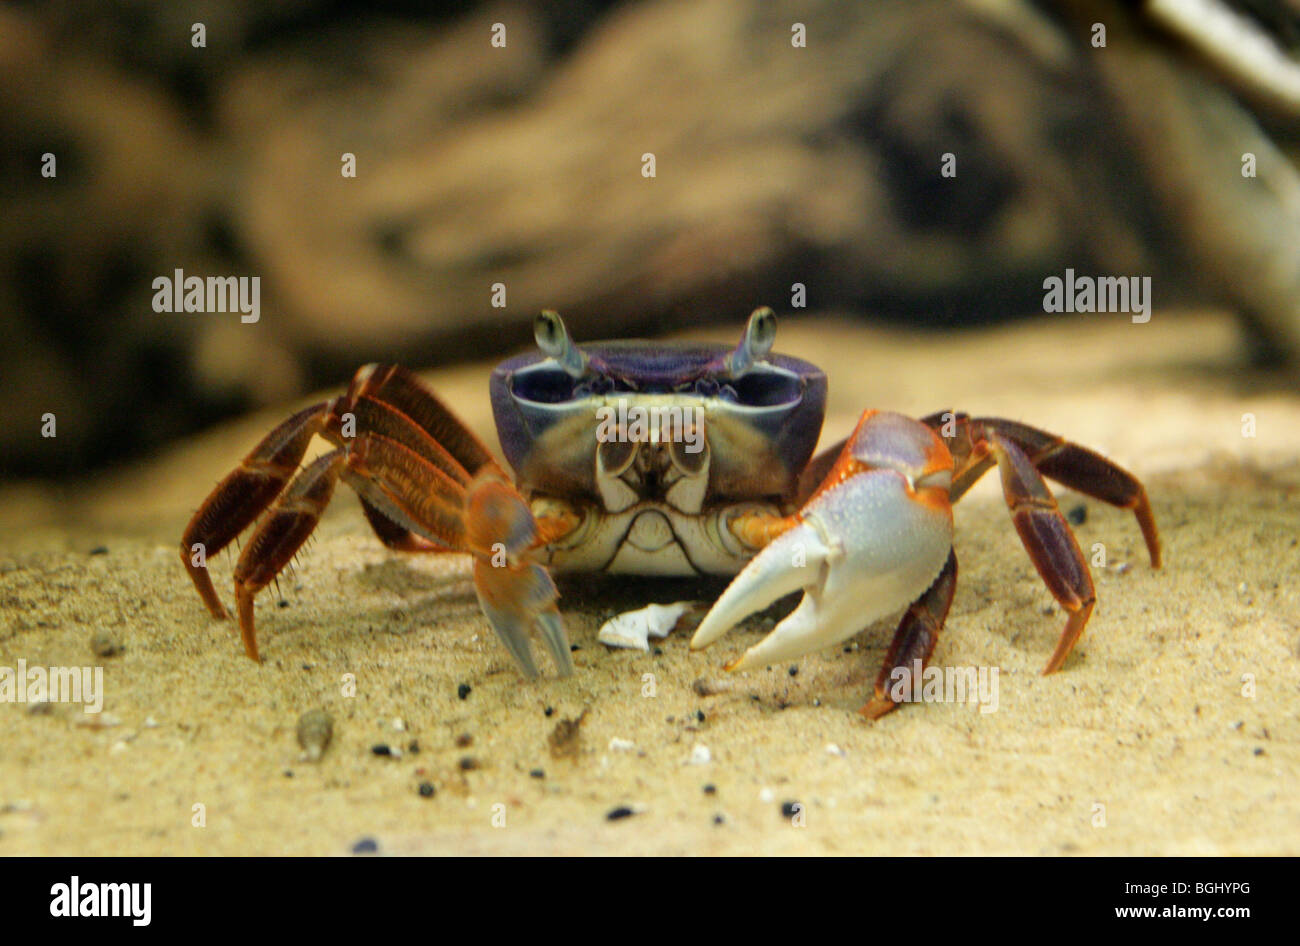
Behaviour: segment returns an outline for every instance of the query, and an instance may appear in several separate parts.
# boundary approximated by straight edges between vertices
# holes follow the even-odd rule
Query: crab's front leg
[[[741,540],[762,548],[717,601],[697,629],[691,645],[694,650],[707,646],[746,616],[795,590],[805,591],[799,606],[768,635],[727,668],[744,669],[798,657],[815,649],[843,641],[876,620],[922,599],[932,586],[950,587],[941,577],[956,566],[952,553],[952,516],[949,495],[954,461],[941,438],[923,424],[898,414],[867,411],[820,486],[799,512],[784,518],[756,515],[736,517],[731,527]],[[911,622],[905,617],[889,655],[928,658],[943,617]]]

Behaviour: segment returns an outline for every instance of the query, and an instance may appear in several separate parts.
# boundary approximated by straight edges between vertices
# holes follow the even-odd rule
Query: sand
[[[888,331],[829,316],[783,323],[777,349],[819,362],[832,378],[826,442],[844,435],[864,406],[887,407],[918,415],[948,406],[1023,419],[1101,450],[1145,478],[1165,542],[1166,568],[1150,569],[1132,516],[1058,489],[1063,509],[1087,509],[1076,531],[1085,551],[1102,542],[1108,565],[1093,569],[1100,601],[1087,633],[1060,674],[1040,676],[1063,620],[1021,549],[990,476],[956,510],[961,581],[934,664],[999,668],[998,711],[945,703],[915,704],[872,724],[858,716],[893,628],[883,621],[842,646],[767,670],[729,676],[719,668],[763,633],[757,618],[697,655],[680,630],[649,653],[606,649],[594,636],[610,611],[691,594],[703,600],[717,588],[646,582],[565,583],[562,605],[578,672],[568,680],[522,681],[478,610],[464,558],[390,554],[368,532],[354,497],[342,489],[296,571],[258,599],[263,665],[246,660],[231,627],[209,619],[179,566],[176,543],[191,509],[261,433],[293,407],[236,422],[76,488],[13,484],[0,490],[0,666],[102,666],[104,710],[0,703],[0,854],[346,854],[365,838],[388,854],[1300,854],[1300,506],[1300,398],[1289,378],[1240,370],[1232,320],[1213,313],[1160,312],[1145,326],[1109,316],[1076,316],[943,336]],[[492,443],[484,363],[430,375],[431,382]],[[334,738],[320,762],[304,761],[294,733],[298,718],[316,707],[334,716]],[[556,724],[579,717],[576,740],[554,747]],[[91,653],[91,637],[104,634],[123,649],[109,658]],[[221,554],[211,565],[228,600],[231,557]],[[1254,415],[1256,437],[1242,436],[1244,414]]]

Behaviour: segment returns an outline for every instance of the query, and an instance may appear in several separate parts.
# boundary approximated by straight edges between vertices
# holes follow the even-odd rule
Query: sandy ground
[[[683,589],[639,582],[565,584],[562,604],[579,671],[569,680],[522,681],[478,611],[465,559],[392,555],[370,536],[352,496],[342,489],[297,572],[258,601],[264,665],[248,662],[229,626],[210,621],[181,570],[175,546],[191,508],[278,416],[250,417],[76,490],[13,485],[0,491],[0,666],[101,665],[106,693],[99,717],[75,705],[0,704],[0,854],[345,854],[367,838],[383,853],[1300,854],[1300,506],[1300,397],[1288,378],[1239,371],[1232,323],[1212,314],[1159,312],[1147,326],[1092,315],[944,336],[884,331],[829,317],[784,323],[777,347],[827,367],[833,396],[824,440],[840,438],[866,405],[921,414],[947,407],[1020,418],[1102,450],[1146,479],[1164,539],[1167,567],[1150,569],[1132,517],[1058,489],[1063,509],[1086,508],[1077,532],[1085,551],[1102,542],[1108,565],[1094,568],[1100,601],[1087,633],[1061,674],[1039,676],[1063,620],[1021,550],[990,476],[957,509],[960,586],[934,663],[999,668],[998,711],[941,703],[911,706],[873,724],[857,716],[893,626],[885,621],[843,646],[765,671],[729,676],[718,668],[763,633],[755,619],[703,654],[691,654],[680,630],[651,653],[608,650],[594,640],[601,618],[615,609],[679,597]],[[484,364],[430,376],[437,389],[491,441]],[[336,736],[321,762],[304,762],[294,734],[299,715],[318,706],[333,714]],[[91,652],[92,635],[107,635],[124,650],[105,659]],[[576,741],[553,745],[557,724],[581,716]],[[232,560],[223,554],[212,565],[227,596]],[[1256,437],[1243,437],[1243,415],[1254,414]],[[710,762],[690,764],[696,746],[708,747]],[[356,696],[343,695],[346,674],[355,675]],[[381,742],[402,755],[374,755]]]

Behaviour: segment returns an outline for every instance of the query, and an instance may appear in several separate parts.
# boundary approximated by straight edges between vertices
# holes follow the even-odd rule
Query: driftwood
[[[355,363],[382,358],[423,365],[526,346],[537,309],[559,308],[579,338],[658,331],[699,322],[725,323],[728,337],[758,302],[789,311],[796,282],[811,309],[842,308],[940,325],[1042,312],[1044,278],[1066,271],[1152,276],[1156,305],[1197,299],[1235,309],[1271,355],[1300,360],[1300,187],[1291,157],[1297,123],[1286,105],[1235,79],[1211,56],[1118,3],[900,0],[657,0],[602,9],[600,4],[491,4],[452,18],[373,14],[331,24],[314,0],[268,6],[193,2],[103,4],[87,0],[0,12],[0,136],[16,145],[6,160],[0,234],[0,372],[23,411],[0,434],[0,451],[11,471],[67,469],[169,437],[232,410],[345,379]],[[175,270],[261,277],[261,318],[253,325],[229,314],[154,313],[150,281]],[[1281,2],[1269,27],[1286,44],[1297,18]],[[39,438],[39,416],[57,413],[59,438]],[[44,152],[59,154],[58,179],[39,177]],[[1242,153],[1258,155],[1258,178],[1241,178]],[[191,23],[207,25],[207,48],[191,47]],[[1090,45],[1094,22],[1108,25],[1106,48]],[[342,154],[356,155],[356,178],[341,175]],[[794,23],[806,26],[807,47],[792,45]],[[955,156],[956,177],[940,175],[944,154]],[[505,48],[490,44],[496,23],[506,26]],[[505,285],[506,306],[492,305],[495,285]]]

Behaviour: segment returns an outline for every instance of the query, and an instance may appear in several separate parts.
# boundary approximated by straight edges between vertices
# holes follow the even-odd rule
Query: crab
[[[539,350],[507,360],[491,373],[490,395],[499,441],[513,478],[485,446],[415,375],[400,366],[371,364],[357,371],[346,394],[304,408],[269,432],[199,506],[181,540],[181,559],[211,615],[228,619],[205,562],[260,518],[233,571],[238,623],[247,656],[259,661],[253,600],[287,565],[316,526],[340,478],[358,494],[365,517],[383,545],[402,552],[460,552],[472,556],[474,586],[485,617],[525,677],[539,676],[530,637],[539,635],[561,676],[574,670],[551,572],[735,576],[695,629],[691,650],[707,647],[748,616],[802,589],[796,608],[726,668],[736,671],[786,660],[844,641],[881,618],[902,613],[863,715],[875,719],[898,706],[888,687],[894,670],[928,662],[952,603],[956,581],[952,505],[996,464],[1015,530],[1043,581],[1068,617],[1044,673],[1060,669],[1088,623],[1096,599],[1089,567],[1044,478],[1135,514],[1154,568],[1160,565],[1160,541],[1145,488],[1133,475],[1091,450],[1016,421],[943,411],[920,419],[867,409],[848,438],[816,455],[828,388],[825,374],[807,361],[772,352],[777,320],[770,308],[755,309],[737,346],[618,340],[578,347],[554,311],[537,316],[534,333]],[[309,442],[319,434],[334,447],[300,469]]]

